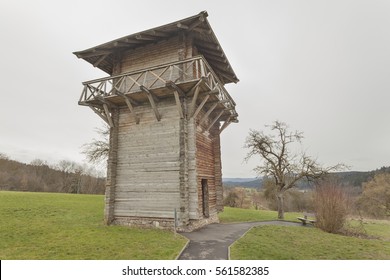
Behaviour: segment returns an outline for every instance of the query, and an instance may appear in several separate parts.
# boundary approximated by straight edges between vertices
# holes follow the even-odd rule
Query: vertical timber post
[[[218,212],[224,211],[223,210],[223,196],[222,175],[221,153],[220,144],[220,142],[219,123],[216,123],[213,128],[211,132],[213,136],[213,144],[214,166],[215,181],[216,199],[216,207]]]
[[[179,227],[185,227],[189,225],[189,176],[188,143],[188,109],[187,98],[188,97],[184,96],[180,99],[183,111],[183,118],[180,118],[180,180],[180,198],[179,221]],[[178,51],[178,58],[180,61],[185,60],[187,48],[186,43],[186,35],[183,31],[179,35],[179,39],[180,45]],[[184,77],[183,74],[184,68],[181,69],[180,81]],[[180,64],[182,68],[184,66]]]
[[[105,212],[104,219],[106,226],[112,223],[114,219],[115,197],[115,189],[116,181],[117,165],[118,143],[118,138],[119,116],[119,109],[112,109],[112,118],[114,126],[110,128],[109,149],[108,161],[107,170],[107,176],[105,196]]]
[[[180,176],[179,174],[180,180],[180,201],[179,222],[180,226],[185,227],[189,224],[189,184],[188,180],[189,175],[188,148],[188,124],[187,115],[188,111],[187,98],[183,96],[182,101],[184,118],[180,118]]]

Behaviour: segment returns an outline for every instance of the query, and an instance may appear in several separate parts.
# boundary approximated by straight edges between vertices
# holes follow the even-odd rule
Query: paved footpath
[[[191,241],[178,258],[180,260],[228,260],[228,247],[235,241],[241,237],[250,229],[255,226],[268,225],[302,226],[301,224],[293,222],[275,221],[266,221],[262,222],[251,222],[227,224],[211,224],[193,232],[185,233],[180,233]]]

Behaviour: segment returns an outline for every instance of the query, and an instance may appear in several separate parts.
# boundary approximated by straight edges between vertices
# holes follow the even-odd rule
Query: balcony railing
[[[84,87],[79,100],[79,105],[95,106],[93,105],[102,100],[110,100],[110,97],[125,96],[130,98],[136,94],[146,90],[157,92],[157,89],[166,88],[168,84],[174,84],[179,86],[193,82],[196,83],[202,80],[208,91],[214,92],[220,104],[224,106],[224,110],[229,112],[230,121],[235,121],[237,116],[235,109],[235,103],[213,70],[202,56],[198,56],[193,58],[185,60],[141,70],[83,82]],[[136,97],[134,101],[136,104]]]

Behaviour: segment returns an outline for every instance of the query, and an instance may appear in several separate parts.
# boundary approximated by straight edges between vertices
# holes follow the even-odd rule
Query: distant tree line
[[[38,159],[34,160],[29,164],[27,164],[12,160],[5,155],[0,153],[0,190],[20,191],[41,192],[55,192],[68,193],[91,194],[103,194],[105,189],[105,178],[97,171],[93,168],[72,161],[62,160],[56,164],[50,165],[45,161]]]
[[[383,167],[374,171],[368,172],[367,181],[361,183],[361,185],[348,184],[337,174],[331,174],[325,179],[317,184],[305,189],[293,188],[289,189],[285,195],[285,210],[289,212],[310,212],[314,213],[323,210],[318,208],[324,205],[332,199],[328,198],[332,196],[335,200],[343,198],[342,202],[336,201],[340,207],[343,203],[344,208],[339,210],[345,212],[350,215],[381,219],[390,219],[390,167]],[[264,178],[258,188],[251,188],[240,186],[224,186],[224,202],[225,206],[241,208],[254,209],[277,210],[277,206],[276,187],[272,180]]]

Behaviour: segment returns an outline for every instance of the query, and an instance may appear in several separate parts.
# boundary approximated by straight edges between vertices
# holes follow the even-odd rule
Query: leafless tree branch
[[[255,171],[262,175],[274,178],[277,189],[277,195],[280,203],[279,212],[279,218],[283,219],[284,214],[283,209],[283,195],[285,191],[294,187],[298,181],[304,178],[311,180],[315,180],[324,176],[330,172],[344,169],[346,167],[343,163],[328,167],[323,167],[315,160],[305,154],[293,153],[290,149],[290,144],[295,143],[301,144],[303,137],[303,132],[297,131],[290,132],[287,123],[276,121],[271,125],[265,126],[271,130],[271,134],[267,135],[263,131],[250,130],[250,131],[245,143],[245,148],[250,149],[245,159],[248,160],[258,154],[264,163],[256,168]]]

